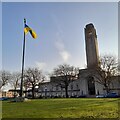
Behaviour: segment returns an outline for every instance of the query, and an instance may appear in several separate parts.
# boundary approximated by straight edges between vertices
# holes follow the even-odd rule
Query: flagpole
[[[25,31],[24,33],[24,39],[23,44],[23,48],[22,61],[22,69],[21,80],[20,93],[20,97],[22,97],[23,93],[23,81],[24,69],[24,65],[25,53]],[[24,26],[25,28],[26,21],[25,17],[24,20]]]

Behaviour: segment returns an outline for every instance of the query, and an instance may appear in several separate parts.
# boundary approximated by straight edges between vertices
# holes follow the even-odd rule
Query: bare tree
[[[43,72],[37,68],[28,68],[25,72],[25,77],[24,82],[25,80],[26,85],[30,86],[28,87],[32,89],[32,98],[35,98],[35,89],[38,85],[39,87],[39,84],[43,82],[45,80],[45,76],[41,73]]]
[[[17,72],[13,72],[15,73],[12,73],[12,78],[10,82],[10,83],[14,89],[14,97],[16,97],[16,92],[17,88],[20,88],[20,83],[21,77],[21,73]]]
[[[8,84],[11,78],[11,73],[7,71],[3,70],[4,71],[0,71],[0,89],[1,91],[2,87]]]
[[[105,55],[100,58],[100,63],[98,68],[96,68],[96,73],[93,73],[93,75],[97,78],[96,81],[97,82],[103,85],[107,93],[110,91],[110,85],[113,79],[111,78],[114,76],[118,75],[118,60],[116,59],[117,58],[111,55]]]
[[[118,75],[120,75],[120,58],[118,61]]]
[[[67,97],[68,99],[68,87],[70,83],[71,82],[76,79],[79,72],[79,69],[69,65],[66,64],[60,65],[58,67],[54,69],[52,77],[54,78],[54,82],[56,82],[58,87],[59,85],[61,88],[65,88],[66,99]]]

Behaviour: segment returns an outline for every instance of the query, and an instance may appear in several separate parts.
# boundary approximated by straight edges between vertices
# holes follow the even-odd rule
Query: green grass
[[[118,118],[118,103],[119,99],[107,99],[89,98],[80,98],[78,99],[40,99],[23,102],[12,102],[4,101],[2,104],[2,117],[5,118]]]

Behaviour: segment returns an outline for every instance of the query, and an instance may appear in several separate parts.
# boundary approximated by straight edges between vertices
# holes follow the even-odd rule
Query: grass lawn
[[[101,98],[103,99],[95,98],[82,98],[76,99],[73,98],[69,99],[40,99],[32,100],[24,102],[13,102],[3,101],[2,104],[2,117],[5,118],[118,118],[118,105],[119,99],[116,98],[110,99],[105,98],[107,99]]]

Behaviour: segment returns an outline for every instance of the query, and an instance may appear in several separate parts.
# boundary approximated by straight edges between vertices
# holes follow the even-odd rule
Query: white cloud
[[[60,51],[63,51],[64,49],[64,44],[59,40],[57,40],[55,44],[57,49]]]
[[[64,42],[63,44],[63,39],[64,33],[63,35],[62,27],[59,21],[54,13],[51,13],[51,17],[53,20],[57,28],[56,37],[55,47],[56,47],[59,53],[59,54],[61,57],[63,61],[64,62],[68,62],[69,59],[71,55],[70,54],[67,50],[66,50]]]
[[[46,67],[48,71],[48,69],[47,66],[48,68],[47,63],[43,62],[37,62],[39,61],[35,62],[36,67],[41,70],[42,70],[43,75],[45,75],[45,79],[46,78],[44,82],[46,82],[50,81],[50,74],[47,70],[46,72]]]
[[[63,62],[67,62],[69,59],[71,55],[70,54],[65,48],[65,46],[61,40],[60,41],[60,36],[59,38],[56,42],[55,45],[58,50],[60,56],[62,57],[63,61]]]
[[[61,51],[60,54],[61,56],[65,63],[66,62],[69,60],[70,56],[70,55],[67,51],[63,50],[65,51]]]
[[[36,66],[37,67],[42,70],[44,70],[46,68],[47,64],[44,62],[37,62],[39,61],[35,62]]]

